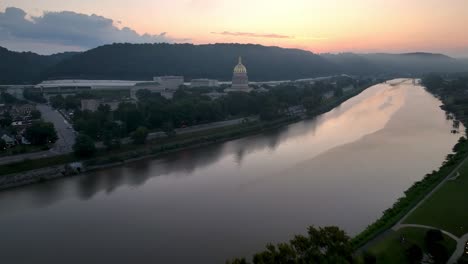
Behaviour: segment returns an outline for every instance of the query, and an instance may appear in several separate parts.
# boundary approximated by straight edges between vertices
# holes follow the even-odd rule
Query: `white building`
[[[218,80],[210,79],[192,79],[190,85],[191,88],[202,87],[215,87],[219,86],[219,84]]]
[[[158,77],[153,77],[153,81],[158,83],[160,87],[170,90],[177,90],[180,86],[184,84],[184,77],[182,76],[160,76]]]

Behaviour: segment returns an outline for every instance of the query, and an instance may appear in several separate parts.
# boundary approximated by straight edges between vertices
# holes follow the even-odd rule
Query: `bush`
[[[96,151],[95,143],[93,139],[86,135],[82,135],[80,134],[76,139],[76,141],[74,145],[73,144],[73,148],[75,155],[81,158],[88,158],[94,156],[94,155]]]

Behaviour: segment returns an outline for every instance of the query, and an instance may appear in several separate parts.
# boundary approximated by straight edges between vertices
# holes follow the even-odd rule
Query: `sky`
[[[210,43],[254,43],[263,45],[305,49],[317,53],[355,52],[360,53],[385,52],[395,53],[420,51],[442,53],[457,57],[468,57],[468,0],[287,0],[131,0],[0,0],[0,46],[19,51],[32,51],[44,54],[66,51],[80,51],[115,42],[152,43],[160,42],[205,44]]]

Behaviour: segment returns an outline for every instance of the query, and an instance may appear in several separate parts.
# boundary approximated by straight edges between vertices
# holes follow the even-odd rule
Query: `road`
[[[75,142],[76,133],[73,128],[58,111],[52,109],[49,105],[39,104],[35,107],[42,113],[42,118],[44,121],[53,123],[57,132],[58,138],[54,145],[50,151],[54,153],[63,154],[68,153],[72,151],[72,147]]]
[[[26,159],[37,159],[50,157],[73,152],[72,151],[72,147],[75,141],[75,132],[72,127],[58,111],[54,110],[48,105],[41,104],[36,107],[42,113],[42,117],[45,121],[53,123],[57,132],[59,138],[51,149],[47,151],[36,152],[10,156],[0,158],[0,165],[24,161]],[[258,116],[251,116],[253,117],[242,118],[205,124],[183,128],[175,129],[176,133],[179,135],[190,133],[198,132],[211,129],[229,126],[239,124],[246,121],[254,121],[258,120]],[[148,139],[153,139],[165,137],[167,136],[164,132],[153,132],[148,135]],[[131,143],[131,139],[129,138],[122,139],[122,144],[126,144]],[[103,142],[98,142],[96,147],[101,148],[105,146],[101,143]]]
[[[57,132],[58,139],[50,150],[9,156],[4,157],[0,158],[0,165],[24,161],[24,160],[29,159],[37,159],[50,157],[65,154],[72,152],[72,147],[75,141],[75,133],[72,127],[64,118],[60,113],[52,109],[50,106],[42,104],[37,104],[36,107],[42,114],[42,118],[44,121],[53,123]]]

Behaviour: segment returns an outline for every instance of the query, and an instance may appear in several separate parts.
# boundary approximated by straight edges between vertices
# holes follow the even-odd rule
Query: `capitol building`
[[[242,59],[240,56],[239,59],[238,63],[234,68],[233,73],[232,84],[230,88],[225,89],[225,92],[249,92],[252,90],[249,86],[247,71],[246,67],[242,64]]]

